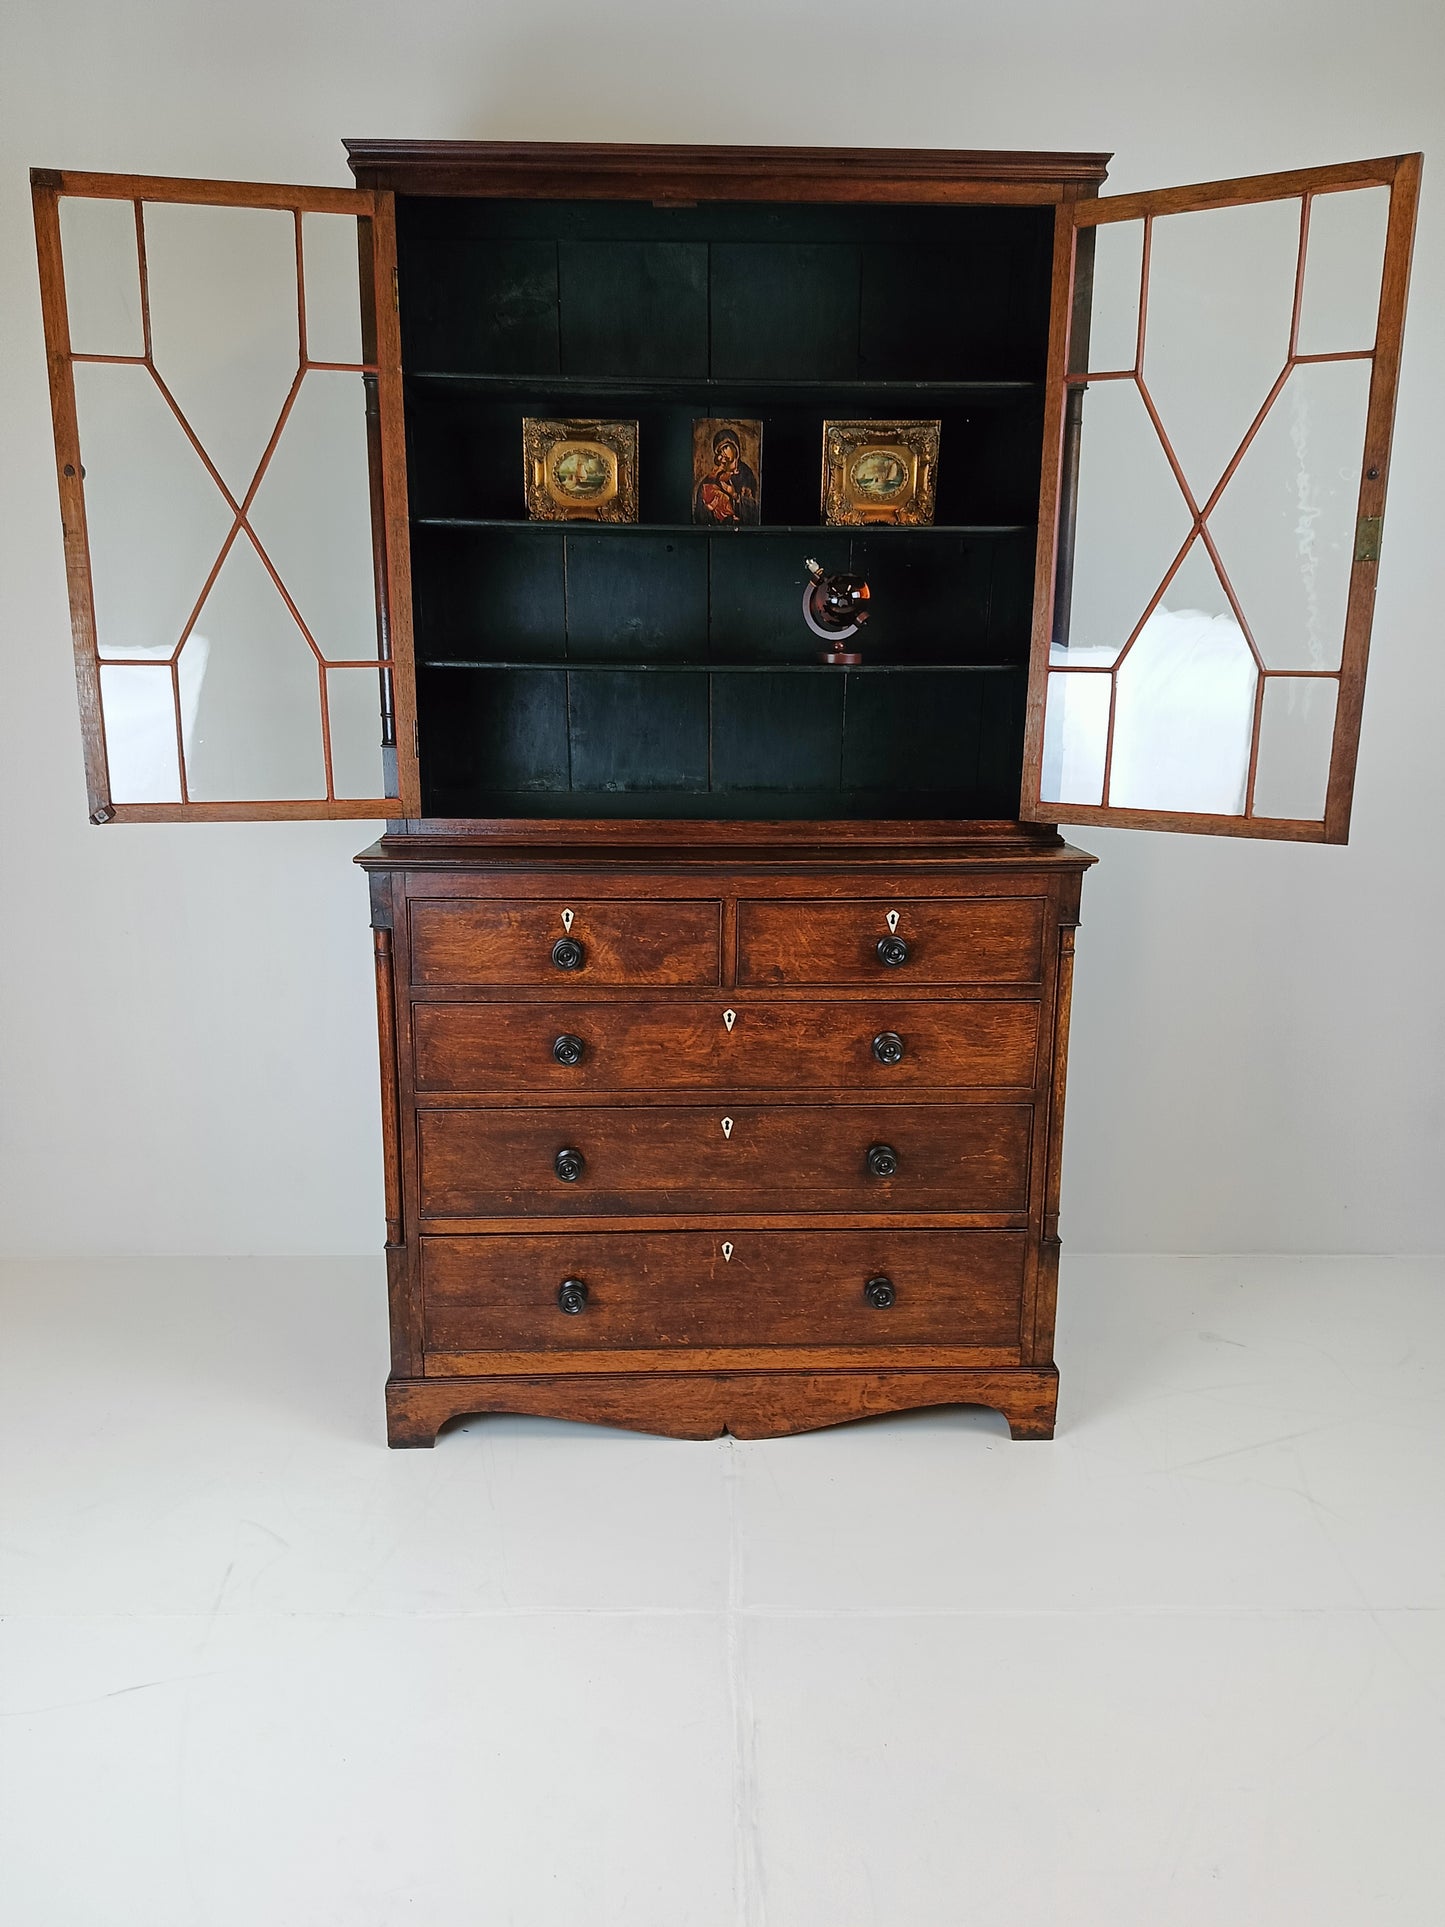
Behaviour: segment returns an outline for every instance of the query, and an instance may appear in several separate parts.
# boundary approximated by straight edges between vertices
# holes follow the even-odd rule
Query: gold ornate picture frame
[[[524,484],[528,516],[531,520],[624,523],[638,521],[638,425],[636,421],[565,421],[523,418]]]
[[[822,508],[826,526],[928,526],[934,522],[941,421],[836,421],[823,423]]]

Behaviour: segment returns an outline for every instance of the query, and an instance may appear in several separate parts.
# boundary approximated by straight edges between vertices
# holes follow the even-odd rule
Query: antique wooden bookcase
[[[1099,199],[1106,155],[350,142],[353,191],[53,173],[32,177],[78,680],[93,821],[384,815],[389,832],[359,859],[371,874],[378,979],[393,1369],[386,1393],[391,1442],[429,1445],[448,1417],[491,1409],[563,1414],[690,1436],[767,1435],[924,1403],[993,1404],[1019,1437],[1052,1434],[1058,1193],[1073,936],[1086,857],[1058,838],[1056,819],[1324,841],[1347,835],[1420,157]],[[821,425],[836,418],[941,421],[936,520],[922,528],[820,526]],[[528,521],[520,459],[523,417],[638,423],[640,516],[625,526]],[[728,532],[691,526],[691,423],[702,416],[764,421],[761,523]],[[867,576],[873,600],[857,666],[825,666],[799,612],[808,559]]]

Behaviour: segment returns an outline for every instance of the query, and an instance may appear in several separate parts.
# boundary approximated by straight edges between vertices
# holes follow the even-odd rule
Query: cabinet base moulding
[[[1049,1439],[1054,1433],[1058,1383],[1055,1367],[997,1370],[850,1372],[676,1372],[615,1376],[568,1374],[497,1375],[471,1378],[391,1379],[386,1386],[388,1441],[392,1447],[432,1447],[442,1426],[456,1417],[489,1413],[526,1414],[602,1424],[670,1437],[703,1440],[729,1435],[746,1440],[780,1437],[888,1412],[945,1405],[980,1405],[1002,1412],[1014,1439]]]

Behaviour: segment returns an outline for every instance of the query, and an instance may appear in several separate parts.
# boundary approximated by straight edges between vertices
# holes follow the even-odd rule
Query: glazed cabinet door
[[[92,821],[406,816],[419,813],[392,197],[366,191],[35,171],[32,181],[76,669]]]
[[[1347,840],[1378,561],[1421,157],[1410,155],[1303,172],[1065,203],[1059,209],[1022,817],[1327,842]]]

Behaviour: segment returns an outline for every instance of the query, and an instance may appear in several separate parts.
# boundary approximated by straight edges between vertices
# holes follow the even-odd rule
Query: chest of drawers
[[[387,1397],[391,1443],[429,1446],[449,1417],[486,1411],[538,1412],[690,1437],[774,1435],[909,1406],[978,1402],[1003,1411],[1016,1438],[1051,1435],[1058,1387],[1052,1353],[1065,1060],[1074,933],[1085,857],[1048,833],[1006,828],[891,852],[883,835],[843,847],[754,844],[734,826],[728,848],[645,846],[634,829],[611,840],[530,837],[522,846],[397,835],[370,849],[382,1051],[392,1355]]]

